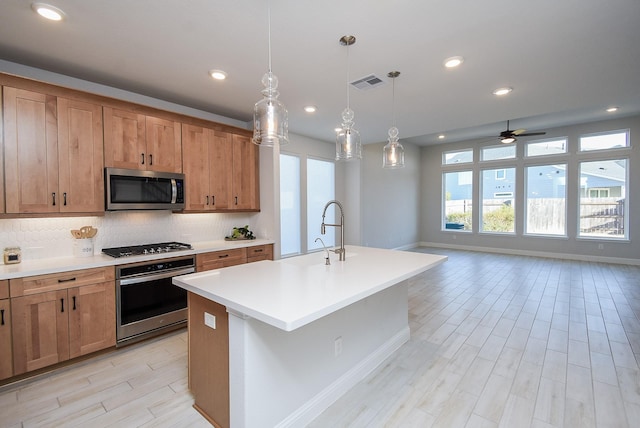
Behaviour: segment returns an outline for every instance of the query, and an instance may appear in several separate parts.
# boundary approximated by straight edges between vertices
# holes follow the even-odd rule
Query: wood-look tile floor
[[[411,340],[310,424],[314,427],[636,427],[640,423],[640,267],[468,252],[428,248],[420,251],[449,255],[449,261],[409,281]],[[0,390],[0,426],[181,427],[210,426],[191,406],[194,400],[187,390],[186,332],[182,331],[107,354],[25,384]]]

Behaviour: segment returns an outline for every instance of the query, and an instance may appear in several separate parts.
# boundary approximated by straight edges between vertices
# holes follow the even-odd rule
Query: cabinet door
[[[146,119],[146,170],[182,173],[182,155],[181,132],[181,123],[147,116]]]
[[[37,213],[58,212],[60,200],[58,193],[58,166],[56,97],[44,94],[9,87],[5,87],[3,92],[4,106],[6,213]]]
[[[112,281],[69,289],[69,347],[70,359],[114,346],[116,341],[115,288],[115,283]]]
[[[207,128],[189,125],[182,125],[182,145],[184,149],[183,160],[183,171],[185,175],[185,211],[202,211],[211,209],[211,197],[209,189],[209,145],[214,131]]]
[[[133,112],[105,107],[103,108],[104,126],[104,161],[106,167],[110,167],[134,169],[146,169],[146,163],[143,165],[143,159],[146,149],[145,134],[146,130],[145,125],[145,116]]]
[[[58,98],[57,108],[58,114],[59,187],[61,193],[60,212],[95,212],[104,211],[103,144],[102,106],[94,104]]]
[[[233,210],[253,210],[258,211],[260,207],[259,200],[259,147],[251,142],[251,139],[247,136],[233,134]]]
[[[9,299],[0,299],[0,380],[11,377],[13,373],[12,346],[11,335],[11,311]]]
[[[55,291],[14,298],[11,299],[12,310],[14,375],[17,375],[51,365],[69,359],[68,312],[69,308],[66,290]]]
[[[232,135],[228,133],[220,131],[215,131],[209,150],[210,178],[209,186],[214,210],[228,210],[233,208],[232,199],[232,187],[233,179],[232,175],[233,163],[233,142]]]
[[[0,149],[0,213],[5,213],[5,196],[4,173],[4,150]],[[3,122],[4,122],[1,118],[3,118],[3,103],[0,101],[0,148],[5,147],[4,146],[4,137]],[[2,93],[2,88],[0,85],[0,100],[4,99],[3,98]]]

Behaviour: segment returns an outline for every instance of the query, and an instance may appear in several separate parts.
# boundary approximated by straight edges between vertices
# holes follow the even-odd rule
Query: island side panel
[[[290,332],[282,330],[252,318],[238,316],[232,313],[229,318],[231,361],[231,420],[233,425],[248,428],[271,426],[304,426],[317,415],[400,347],[409,338],[407,281],[398,284]],[[336,338],[341,338],[342,344],[341,354],[336,356]]]
[[[229,399],[229,342],[228,315],[225,307],[189,291],[188,296],[188,354],[189,388],[195,399],[194,407],[202,414],[217,428],[230,428]],[[208,325],[205,324],[205,312],[209,320]],[[215,316],[215,329],[211,326],[213,320]]]

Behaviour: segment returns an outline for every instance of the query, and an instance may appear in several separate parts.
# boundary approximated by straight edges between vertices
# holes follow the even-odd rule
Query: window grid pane
[[[453,172],[443,173],[443,180],[444,198],[443,203],[443,221],[442,228],[448,230],[457,230],[472,231],[472,199],[473,177],[472,171],[468,171]]]
[[[443,165],[447,165],[473,162],[473,149],[467,149],[465,150],[460,150],[448,152],[444,152],[442,162]]]
[[[629,146],[628,130],[623,132],[607,133],[592,135],[585,135],[580,138],[580,151],[587,151],[611,149],[627,147]]]
[[[585,162],[580,163],[580,204],[579,237],[592,237],[622,239],[627,238],[626,227],[625,228],[628,206],[626,202],[627,186],[627,159],[614,160]]]
[[[335,238],[336,228],[330,227],[326,227],[326,235],[321,235],[322,214],[325,204],[331,200],[335,199],[335,166],[334,162],[314,159],[307,159],[307,250],[321,249],[323,244],[314,241],[320,236],[327,247],[331,247],[335,245]],[[336,209],[334,204],[327,210],[325,222],[335,224],[335,215]]]
[[[546,165],[526,167],[526,211],[525,234],[536,234],[566,236],[566,164]]]
[[[280,204],[281,256],[297,254],[301,253],[301,226],[300,221],[301,217],[300,184],[300,158],[295,156],[280,154]]]
[[[481,225],[480,229],[484,232],[507,233],[515,233],[515,210],[514,206],[515,196],[515,168],[502,168],[500,169],[488,169],[482,171],[482,188]],[[498,180],[498,176],[503,177]]]
[[[526,152],[525,156],[530,157],[544,156],[551,155],[562,154],[567,153],[567,142],[566,137],[562,139],[556,140],[538,141],[528,142],[525,147]]]
[[[481,149],[481,161],[487,161],[505,159],[514,159],[516,156],[516,146],[512,144],[510,145],[503,145],[499,146],[485,147]]]

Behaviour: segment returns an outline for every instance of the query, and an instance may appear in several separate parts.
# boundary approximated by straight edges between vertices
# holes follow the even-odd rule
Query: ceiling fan
[[[525,129],[509,130],[509,120],[507,120],[507,129],[501,132],[499,137],[501,142],[507,144],[515,142],[517,140],[516,136],[528,136],[543,135],[547,132],[531,132],[527,133]]]

